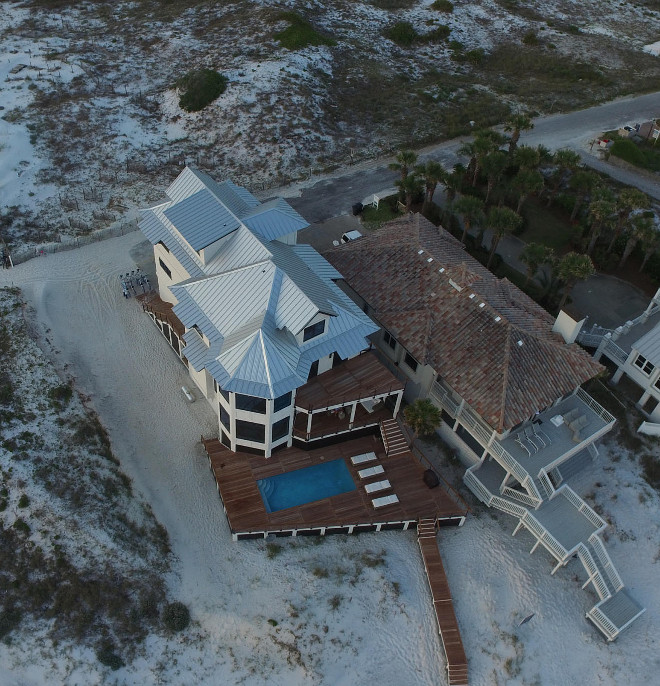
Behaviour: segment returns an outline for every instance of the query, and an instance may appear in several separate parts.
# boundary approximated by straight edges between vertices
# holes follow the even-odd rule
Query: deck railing
[[[604,600],[611,597],[611,593],[602,575],[591,554],[584,544],[580,543],[577,550],[578,557],[590,577],[583,587],[584,588],[588,583],[592,583],[600,599]]]
[[[433,384],[430,392],[433,400],[434,398],[454,419],[457,415],[460,407],[460,404],[455,401],[448,391],[440,386],[437,382]]]
[[[564,496],[582,515],[586,517],[595,528],[599,530],[605,528],[606,522],[582,499],[568,486],[564,485],[558,492],[564,495]]]
[[[579,386],[575,395],[607,424],[615,423],[615,417],[606,410],[585,391]]]
[[[472,471],[473,467],[471,467],[464,474],[463,479],[468,488],[487,506],[491,505],[494,495],[489,491],[485,487]]]
[[[600,563],[608,577],[609,580],[612,585],[615,593],[616,592],[621,589],[624,585],[605,548],[603,543],[599,536],[595,533],[590,536],[589,541]]]
[[[602,613],[597,605],[588,611],[587,615],[601,630],[605,634],[609,641],[612,641],[620,632],[618,628]]]
[[[528,511],[523,507],[498,496],[493,496],[491,505],[507,513],[520,519],[522,519]]]
[[[568,555],[568,551],[544,528],[528,510],[521,520],[525,527],[529,529],[548,550],[556,557],[558,561],[564,561]]]
[[[601,348],[601,353],[605,354],[616,361],[621,364],[625,363],[628,357],[628,353],[610,339],[605,339],[606,341],[602,349]]]
[[[503,495],[516,500],[530,507],[535,508],[538,506],[539,502],[536,498],[532,497],[527,494],[507,486],[503,489],[502,495]]]

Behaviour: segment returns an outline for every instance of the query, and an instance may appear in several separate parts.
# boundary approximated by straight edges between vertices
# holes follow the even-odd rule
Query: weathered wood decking
[[[392,456],[386,456],[381,442],[373,435],[314,450],[289,448],[277,452],[270,458],[231,452],[216,439],[203,441],[232,532],[236,538],[249,538],[250,534],[265,535],[269,533],[348,533],[377,528],[405,528],[416,523],[422,517],[445,520],[449,523],[461,524],[468,508],[464,501],[448,487],[429,489],[423,481],[424,468],[410,452]],[[306,504],[274,512],[267,512],[257,485],[257,480],[336,459],[344,459],[356,485],[353,491]],[[367,482],[389,479],[392,493],[397,495],[399,502],[376,510],[364,488]],[[350,457],[370,451],[375,452],[385,472],[370,479],[360,479],[358,473],[359,467],[351,464]]]
[[[418,540],[427,575],[437,619],[439,631],[446,658],[449,686],[468,686],[468,665],[454,609],[448,582],[442,562],[437,542],[436,528],[434,519],[420,520],[418,527]]]

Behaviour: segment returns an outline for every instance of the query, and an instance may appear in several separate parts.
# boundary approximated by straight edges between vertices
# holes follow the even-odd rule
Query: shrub
[[[415,42],[419,35],[410,22],[400,21],[386,28],[384,32],[384,36],[402,47],[410,47]]]
[[[285,29],[275,34],[274,38],[279,41],[282,47],[291,50],[296,50],[304,48],[308,46],[319,46],[323,45],[332,46],[336,44],[334,40],[317,31],[312,25],[296,12],[290,11],[279,13],[278,18],[289,22],[289,26]]]
[[[628,139],[621,139],[614,142],[610,149],[611,154],[631,164],[638,166],[645,166],[645,156],[638,146],[632,141]]]
[[[18,507],[21,508],[25,508],[29,506],[29,497],[25,493],[20,496],[20,498],[18,502]]]
[[[14,528],[24,533],[29,535],[31,531],[30,527],[23,519],[19,518],[14,522]]]
[[[3,638],[19,625],[22,617],[21,612],[17,609],[13,607],[9,607],[0,612],[0,639]]]
[[[538,37],[534,31],[529,31],[524,34],[522,42],[526,45],[534,46],[539,44]]]
[[[454,7],[453,3],[449,0],[435,0],[430,7],[435,10],[449,13],[453,12]]]
[[[71,399],[73,392],[72,388],[70,384],[61,384],[48,390],[48,397],[53,403],[55,405],[62,407],[68,404]]]
[[[124,664],[122,658],[116,653],[114,644],[110,641],[106,641],[98,648],[96,655],[99,662],[105,666],[109,667],[114,671],[120,669]]]
[[[176,82],[176,86],[183,91],[180,97],[179,104],[181,108],[189,112],[195,112],[201,110],[220,96],[226,89],[228,80],[225,76],[212,69],[201,69],[189,72]]]
[[[436,28],[420,37],[420,40],[430,43],[444,41],[450,36],[451,30],[449,26],[443,24],[439,24]]]
[[[186,605],[177,601],[168,604],[164,609],[162,618],[165,626],[172,632],[179,632],[187,628],[190,622],[190,612]]]

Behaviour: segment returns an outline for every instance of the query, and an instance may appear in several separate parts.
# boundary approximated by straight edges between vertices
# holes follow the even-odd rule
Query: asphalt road
[[[552,150],[567,147],[575,149],[581,153],[586,164],[600,171],[604,171],[624,183],[638,187],[649,195],[660,200],[660,183],[646,176],[609,165],[589,152],[589,141],[602,132],[625,124],[645,121],[660,114],[660,92],[634,97],[624,98],[583,110],[562,114],[549,115],[534,120],[534,129],[521,135],[520,144],[536,145],[542,144]],[[309,181],[287,188],[268,192],[269,196],[282,195],[312,224],[350,212],[352,205],[372,194],[393,187],[397,174],[387,168],[390,158],[363,163],[343,169],[330,177],[319,180],[313,177]],[[466,139],[462,138],[441,143],[419,151],[421,160],[427,158],[439,161],[448,169],[459,161],[458,150]]]

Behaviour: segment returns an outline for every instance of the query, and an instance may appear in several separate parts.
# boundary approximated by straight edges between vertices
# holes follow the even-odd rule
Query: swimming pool
[[[356,490],[356,487],[344,459],[337,459],[332,461],[296,470],[256,481],[267,512],[274,512]]]

